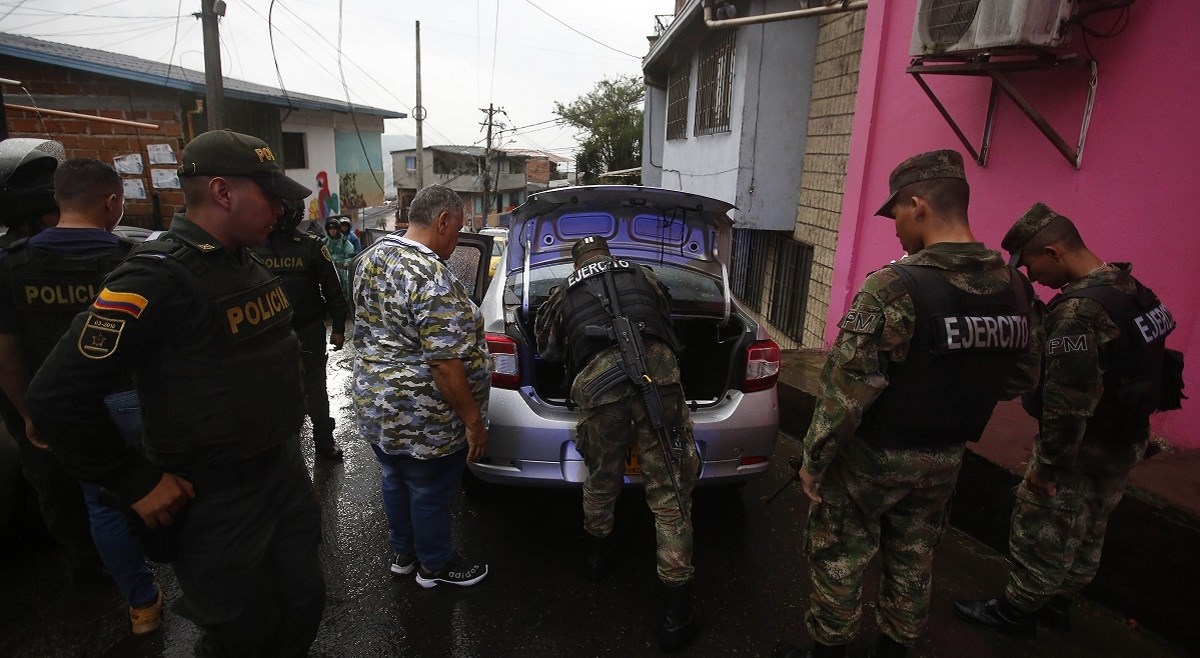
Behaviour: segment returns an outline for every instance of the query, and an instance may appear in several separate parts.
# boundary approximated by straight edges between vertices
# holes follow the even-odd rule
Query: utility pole
[[[492,155],[492,146],[494,115],[499,111],[492,103],[486,110],[480,109],[487,114],[486,126],[487,132],[484,164],[482,178],[483,201],[482,205],[483,211],[483,218],[480,225],[485,225],[491,209],[491,170],[490,166]]]
[[[416,120],[416,178],[418,191],[424,187],[423,121],[425,117],[425,110],[422,105],[421,62],[420,21],[416,21],[415,31],[416,37],[416,105],[412,111]]]
[[[201,11],[197,16],[202,20],[206,87],[206,118],[208,131],[224,128],[224,105],[223,82],[218,31],[218,17],[224,16],[226,4],[223,0],[201,0]]]

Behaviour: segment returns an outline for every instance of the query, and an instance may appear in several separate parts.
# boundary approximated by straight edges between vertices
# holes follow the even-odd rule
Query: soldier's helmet
[[[3,222],[11,226],[15,222],[44,214],[57,208],[53,199],[53,176],[60,162],[65,159],[65,149],[57,141],[32,138],[10,138],[0,142],[0,198],[3,202]]]
[[[594,235],[588,236],[576,242],[572,247],[571,253],[576,266],[582,265],[592,260],[599,258],[611,256],[607,241],[602,237]]]

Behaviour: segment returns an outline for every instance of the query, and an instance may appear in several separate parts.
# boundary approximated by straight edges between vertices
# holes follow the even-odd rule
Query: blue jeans
[[[80,482],[89,514],[92,537],[101,558],[130,607],[144,607],[153,603],[159,591],[141,546],[133,536],[128,520],[121,511],[100,502],[100,486],[87,482]],[[105,400],[110,416],[129,445],[139,445],[142,420],[137,392],[132,390],[106,396]]]
[[[128,604],[132,607],[143,607],[155,602],[158,591],[153,574],[146,562],[142,548],[134,538],[129,527],[129,522],[121,511],[103,504],[98,500],[100,487],[89,482],[80,482],[89,512],[91,531],[98,553]]]
[[[440,458],[425,460],[405,456],[389,455],[373,443],[372,447],[381,465],[383,500],[390,530],[389,542],[393,551],[399,555],[414,555],[426,571],[435,572],[440,570],[455,557],[451,534],[450,502],[459,484],[466,461],[467,448]]]

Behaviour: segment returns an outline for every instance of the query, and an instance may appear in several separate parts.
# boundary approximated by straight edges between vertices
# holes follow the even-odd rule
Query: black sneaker
[[[390,567],[390,571],[395,575],[410,575],[416,568],[417,561],[414,555],[410,554],[396,554],[393,562]]]
[[[444,583],[462,586],[471,586],[483,580],[488,575],[488,565],[470,562],[457,555],[445,566],[437,572],[429,572],[422,566],[418,567],[416,579],[417,584],[424,588],[431,588],[440,583]]]

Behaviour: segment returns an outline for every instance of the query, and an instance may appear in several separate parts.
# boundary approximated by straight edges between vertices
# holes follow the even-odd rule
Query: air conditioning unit
[[[1073,14],[1075,0],[918,0],[910,52],[912,56],[958,53],[1010,47],[1054,48],[1065,44],[1068,38],[1066,22]]]

